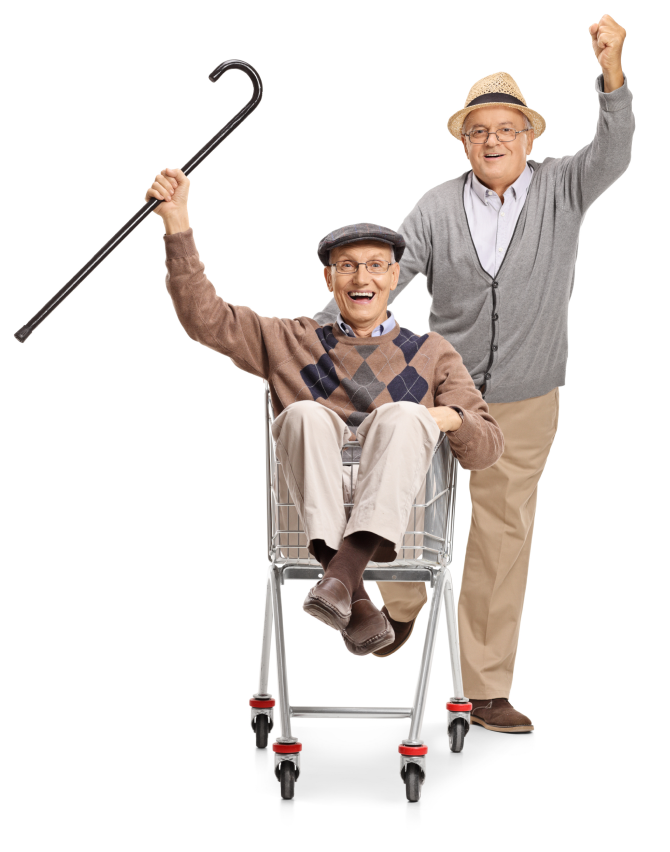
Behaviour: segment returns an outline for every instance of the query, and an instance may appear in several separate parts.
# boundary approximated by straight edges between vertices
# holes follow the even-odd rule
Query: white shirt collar
[[[372,337],[381,336],[391,331],[395,327],[396,322],[392,312],[387,311],[387,319],[374,329],[371,335]],[[355,333],[347,323],[345,323],[339,311],[336,320],[338,326],[343,333],[350,337],[356,337]]]
[[[506,196],[511,192],[515,199],[526,196],[533,172],[532,168],[527,163],[525,168],[517,179],[508,189],[504,195]],[[471,189],[483,204],[488,204],[490,198],[497,194],[483,185],[472,171],[471,174]]]

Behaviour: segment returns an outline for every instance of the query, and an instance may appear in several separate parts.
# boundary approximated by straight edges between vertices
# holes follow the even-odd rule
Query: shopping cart
[[[292,706],[289,701],[281,590],[284,581],[299,579],[315,581],[322,577],[323,569],[309,554],[304,530],[287,488],[275,450],[271,431],[273,416],[269,387],[265,384],[265,400],[267,469],[267,528],[270,565],[266,596],[259,689],[250,701],[252,726],[258,748],[266,748],[273,725],[274,700],[267,690],[273,621],[276,645],[281,735],[273,744],[275,773],[284,799],[293,799],[295,782],[299,779],[302,745],[292,733],[292,718],[407,718],[411,719],[409,735],[399,746],[401,775],[409,802],[418,801],[425,777],[427,747],[420,737],[441,605],[444,596],[454,695],[447,704],[450,751],[461,752],[469,728],[471,705],[463,695],[452,581],[448,567],[451,562],[457,465],[444,434],[437,444],[425,482],[424,492],[413,506],[409,525],[395,562],[385,564],[370,562],[364,574],[364,580],[403,582],[428,581],[433,590],[417,687],[413,707],[366,707]],[[361,448],[357,442],[349,442],[343,447],[343,464],[351,478],[347,497],[351,498]],[[353,504],[345,501],[345,509],[350,510]]]

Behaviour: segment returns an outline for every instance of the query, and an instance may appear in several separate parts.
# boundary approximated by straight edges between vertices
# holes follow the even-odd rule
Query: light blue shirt
[[[531,166],[527,165],[517,180],[504,192],[504,205],[497,194],[483,185],[471,171],[464,187],[464,205],[469,227],[481,265],[488,274],[495,277],[504,258],[526,198],[533,172]]]
[[[373,330],[371,336],[373,337],[380,336],[389,332],[395,327],[396,322],[392,312],[388,311],[387,319]],[[339,311],[336,320],[338,326],[343,333],[350,337],[357,337],[349,325],[345,323]]]

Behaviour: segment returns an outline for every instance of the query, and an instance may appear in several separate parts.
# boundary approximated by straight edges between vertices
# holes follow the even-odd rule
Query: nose
[[[368,272],[365,263],[359,263],[352,279],[357,282],[369,281],[373,278]]]
[[[497,146],[499,141],[496,136],[495,132],[489,132],[488,136],[485,144],[490,147],[494,147]]]

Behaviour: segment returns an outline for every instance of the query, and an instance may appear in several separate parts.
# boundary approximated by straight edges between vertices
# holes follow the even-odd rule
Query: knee
[[[317,409],[322,408],[316,402],[308,400],[304,400],[295,402],[287,406],[285,410],[285,419],[290,420],[299,420],[308,419],[313,416],[318,416]]]
[[[377,409],[378,417],[385,419],[390,419],[396,421],[411,421],[420,418],[423,414],[421,405],[416,403],[404,401],[398,402],[386,403]]]
[[[283,412],[283,419],[285,424],[290,424],[290,428],[301,428],[312,429],[330,421],[330,412],[323,406],[314,401],[306,400],[291,403]]]

